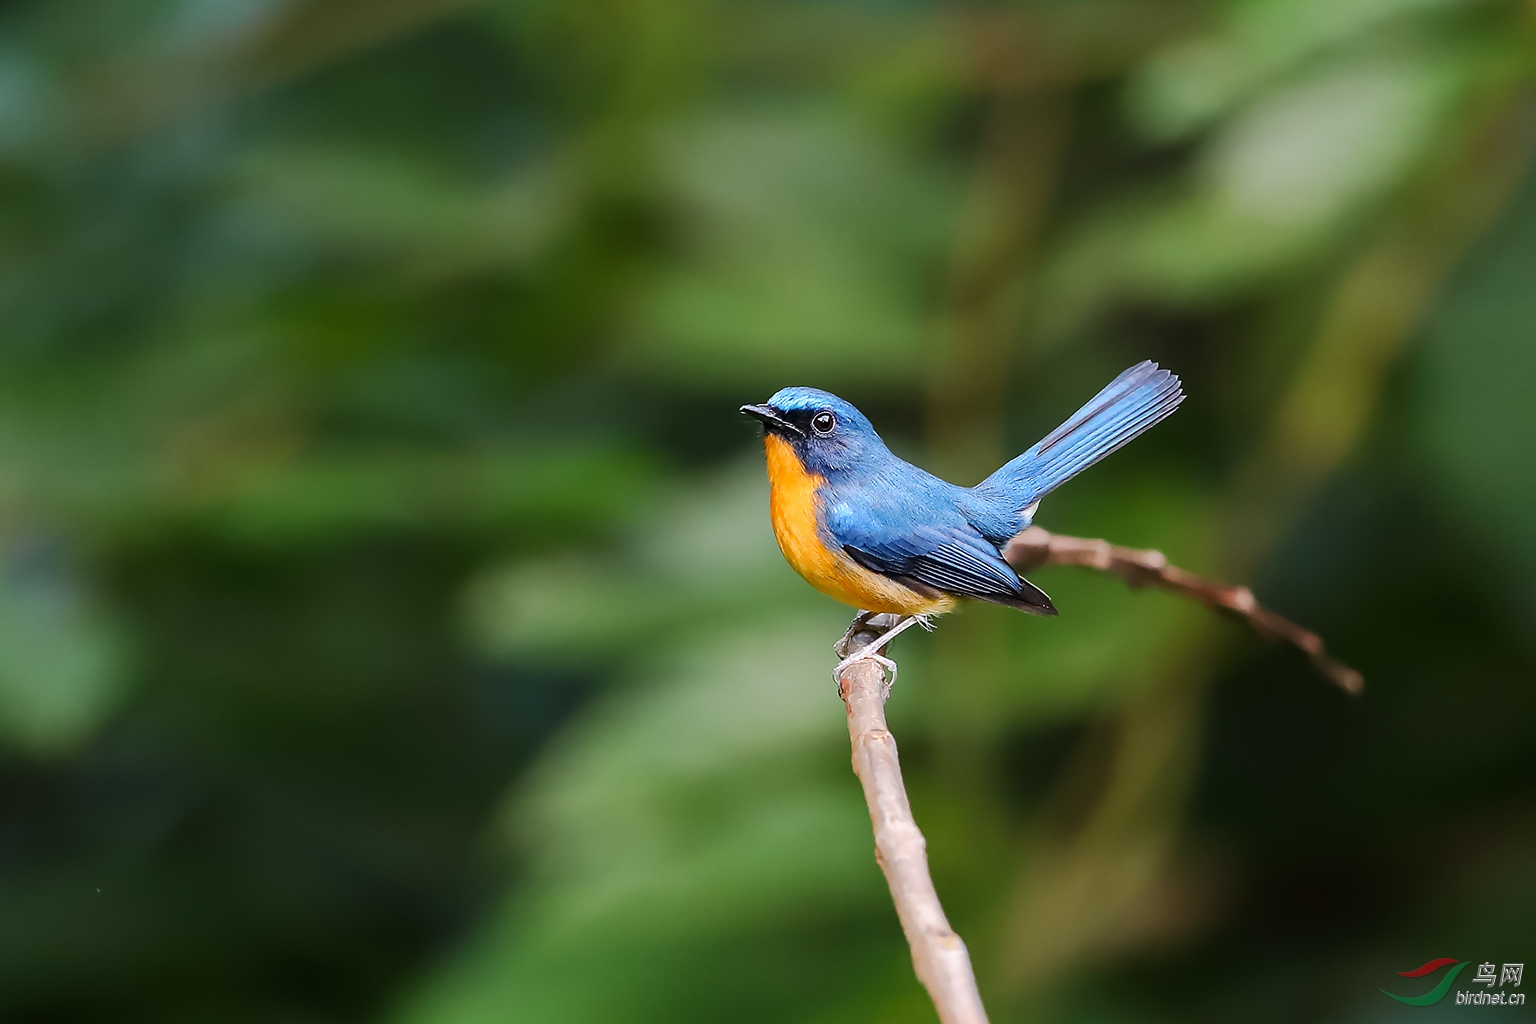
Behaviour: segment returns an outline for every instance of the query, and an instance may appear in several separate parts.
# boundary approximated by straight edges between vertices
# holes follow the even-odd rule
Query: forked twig
[[[872,820],[877,862],[886,878],[901,925],[909,945],[916,973],[932,999],[942,1024],[986,1024],[987,1019],[978,991],[966,946],[947,921],[929,873],[925,840],[914,820],[903,782],[895,741],[887,727],[883,708],[888,694],[882,665],[866,658],[846,665],[838,675],[839,690],[846,704],[854,772],[861,782]],[[882,614],[874,616],[844,640],[840,654],[848,654],[876,641],[884,631],[897,623],[898,616]]]
[[[1121,547],[1102,540],[1052,534],[1039,526],[1031,526],[1007,543],[1003,553],[1008,562],[1021,571],[1048,565],[1084,566],[1111,572],[1133,587],[1154,586],[1245,618],[1260,635],[1276,642],[1289,643],[1304,652],[1320,673],[1351,695],[1363,692],[1364,680],[1360,672],[1330,656],[1320,636],[1261,606],[1247,586],[1235,586],[1193,574],[1169,564],[1166,556],[1156,550]]]

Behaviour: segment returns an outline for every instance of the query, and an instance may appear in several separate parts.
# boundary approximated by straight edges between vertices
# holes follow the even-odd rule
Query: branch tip
[[[1201,602],[1214,609],[1231,612],[1247,620],[1253,629],[1266,639],[1294,646],[1306,654],[1317,671],[1348,694],[1359,696],[1365,687],[1363,674],[1329,655],[1321,637],[1262,606],[1248,586],[1235,586],[1189,572],[1170,564],[1164,554],[1154,549],[1134,549],[1113,545],[1103,540],[1054,534],[1038,526],[1031,526],[1012,539],[1004,548],[1004,557],[1020,572],[1049,565],[1070,565],[1093,568],[1116,574],[1130,587],[1154,586]]]

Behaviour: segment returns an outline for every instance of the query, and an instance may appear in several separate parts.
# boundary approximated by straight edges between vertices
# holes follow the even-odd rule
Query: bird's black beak
[[[801,428],[785,419],[773,407],[766,405],[742,405],[739,411],[743,414],[751,416],[760,420],[768,431],[801,437],[805,435]]]

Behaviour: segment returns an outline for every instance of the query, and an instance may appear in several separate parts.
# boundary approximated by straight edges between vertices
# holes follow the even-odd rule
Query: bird
[[[782,388],[762,404],[741,405],[740,412],[762,422],[770,492],[770,518],[778,546],[791,567],[816,589],[859,610],[837,651],[846,655],[833,671],[835,680],[848,665],[867,658],[882,663],[895,683],[896,665],[878,653],[891,639],[914,624],[931,630],[933,617],[953,611],[963,598],[1005,605],[1033,615],[1054,616],[1058,612],[1048,595],[1018,574],[1003,557],[1002,546],[1032,523],[1042,499],[1062,484],[1124,446],[1172,414],[1184,398],[1181,379],[1149,359],[1127,369],[1044,438],[971,488],[952,484],[892,454],[868,418],[852,404],[822,389],[799,386]],[[895,626],[852,655],[845,649],[858,630],[880,612],[898,616]]]

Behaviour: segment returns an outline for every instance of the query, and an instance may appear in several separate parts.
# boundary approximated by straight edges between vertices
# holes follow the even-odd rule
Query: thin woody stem
[[[849,658],[839,667],[838,684],[847,709],[853,768],[862,785],[872,820],[877,861],[887,880],[900,923],[911,950],[915,972],[932,999],[942,1024],[987,1024],[966,945],[949,925],[929,873],[925,840],[914,820],[903,782],[895,741],[887,726],[883,707],[889,692],[882,665],[869,658]],[[1120,547],[1101,540],[1057,535],[1033,526],[1010,541],[1003,554],[1020,571],[1047,565],[1077,565],[1112,572],[1133,587],[1155,586],[1245,618],[1262,636],[1300,648],[1322,674],[1350,694],[1359,694],[1363,688],[1362,674],[1328,655],[1321,638],[1260,605],[1248,588],[1208,579],[1172,566],[1161,552]],[[891,638],[885,633],[900,621],[896,615],[880,614],[855,624],[839,646],[842,657]]]
[[[1348,693],[1356,696],[1363,691],[1364,679],[1360,672],[1330,656],[1320,636],[1261,606],[1249,588],[1209,579],[1172,566],[1159,550],[1125,548],[1100,540],[1053,534],[1033,525],[1011,540],[1003,551],[1005,558],[1019,571],[1050,565],[1073,565],[1100,569],[1117,575],[1132,587],[1153,586],[1199,601],[1214,609],[1231,612],[1247,620],[1258,633],[1268,639],[1289,644],[1305,652],[1316,670]]]
[[[883,708],[887,694],[882,666],[868,659],[851,661],[839,673],[839,690],[846,704],[853,768],[863,787],[873,826],[877,862],[886,878],[899,919],[910,948],[916,974],[929,993],[942,1024],[987,1024],[966,946],[947,921],[929,873],[925,839],[915,822],[904,786],[895,742],[887,726]],[[883,631],[898,622],[895,615],[877,615],[846,640],[846,650],[857,650],[876,641]]]

